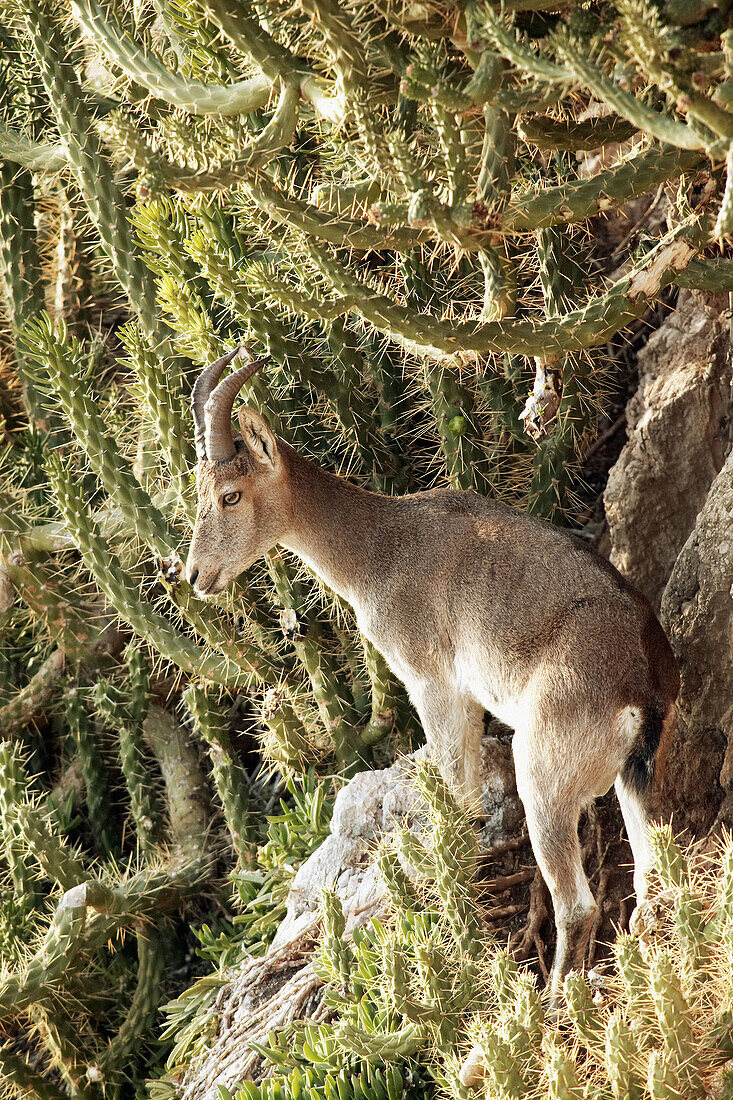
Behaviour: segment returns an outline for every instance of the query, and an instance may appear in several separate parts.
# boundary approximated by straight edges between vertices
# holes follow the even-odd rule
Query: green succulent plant
[[[204,941],[206,959],[267,948],[296,867],[326,834],[334,789],[358,769],[386,764],[421,738],[416,716],[380,654],[361,640],[350,612],[298,563],[276,549],[217,603],[200,601],[181,575],[195,507],[193,432],[186,403],[198,369],[244,338],[273,360],[244,395],[282,436],[323,464],[385,494],[445,485],[494,494],[560,524],[574,512],[581,459],[600,425],[616,336],[676,286],[731,291],[733,40],[720,7],[689,0],[558,6],[543,0],[404,5],[388,0],[308,0],[298,5],[230,0],[112,4],[102,0],[0,3],[0,290],[1,294],[0,615],[2,694],[0,928],[6,966],[0,1000],[13,1028],[0,1048],[0,1074],[10,1092],[46,1096],[132,1096],[168,1055],[179,1069],[204,1042],[215,975],[175,1010],[155,1063],[166,958],[180,958],[192,900],[234,893],[238,923]],[[585,1069],[544,1020],[538,991],[505,960],[483,982],[485,941],[470,882],[473,848],[435,774],[426,769],[419,780],[433,816],[431,848],[404,833],[378,855],[397,919],[345,940],[335,897],[327,900],[322,965],[339,1023],[299,1032],[296,1061],[273,1047],[274,1080],[244,1093],[389,1098],[457,1080],[450,1066],[478,997],[496,986],[501,1026],[476,1031],[496,1095],[579,1096]],[[730,950],[733,904],[724,871],[720,922],[711,922],[694,880],[678,869],[673,883],[679,957],[646,957],[635,939],[620,939],[615,952],[627,1003],[603,1016],[580,978],[568,988],[568,1011],[615,1095],[665,1096],[699,1087],[701,991],[716,987],[721,942]],[[669,226],[638,246],[616,278],[591,265],[590,221],[653,189],[666,189]],[[578,157],[615,142],[619,156],[581,172]],[[423,912],[408,865],[435,882]],[[650,1036],[648,1061],[633,1057],[633,1040]],[[711,1032],[724,1050],[724,1007]],[[669,1020],[687,1019],[671,1042]]]

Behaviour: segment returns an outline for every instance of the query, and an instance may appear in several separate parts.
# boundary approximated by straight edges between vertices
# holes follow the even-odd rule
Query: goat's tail
[[[651,794],[656,774],[663,767],[665,751],[659,754],[662,759],[658,759],[658,751],[667,719],[672,717],[670,712],[673,708],[665,707],[661,701],[654,701],[644,705],[641,709],[641,720],[637,727],[637,734],[621,771],[621,779],[626,787],[643,797]]]

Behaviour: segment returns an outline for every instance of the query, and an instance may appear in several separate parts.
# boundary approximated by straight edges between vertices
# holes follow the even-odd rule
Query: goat
[[[485,710],[512,727],[517,786],[525,811],[531,844],[554,905],[558,941],[549,985],[555,1003],[566,972],[582,965],[595,905],[582,865],[578,831],[580,810],[615,785],[634,858],[634,886],[639,904],[644,899],[653,859],[647,835],[654,783],[672,727],[679,676],[673,652],[649,603],[606,561],[573,535],[495,500],[469,491],[434,490],[395,497],[375,494],[319,467],[275,436],[259,412],[242,405],[238,414],[241,436],[233,437],[231,419],[235,395],[265,360],[249,362],[218,382],[237,348],[203,370],[191,396],[196,430],[198,506],[186,577],[203,597],[217,594],[277,543],[298,555],[332,590],[352,605],[360,629],[404,683],[422,721],[430,753],[467,808],[480,804],[479,757]]]

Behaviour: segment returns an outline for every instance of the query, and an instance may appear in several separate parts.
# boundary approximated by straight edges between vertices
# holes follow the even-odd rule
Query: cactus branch
[[[631,198],[645,193],[685,173],[693,172],[703,164],[703,156],[698,153],[674,149],[662,151],[653,149],[637,153],[587,179],[569,181],[532,192],[518,193],[511,198],[502,216],[502,227],[505,232],[523,231],[565,222],[570,223],[577,222],[620,206]]]
[[[308,65],[272,37],[257,18],[250,13],[251,7],[240,0],[203,0],[203,7],[207,15],[242,53],[249,56],[271,80],[279,77],[298,90],[303,99],[310,103],[318,115],[336,125],[343,122],[345,110],[342,97],[328,95]]]
[[[669,115],[646,106],[639,98],[621,88],[617,83],[608,77],[570,41],[569,37],[558,34],[555,38],[556,45],[573,76],[618,115],[628,120],[636,129],[641,130],[660,141],[681,149],[692,150],[705,150],[706,142],[698,130],[689,124],[675,119]]]
[[[578,150],[594,150],[606,145],[624,142],[630,139],[636,131],[633,124],[624,119],[614,115],[598,118],[592,118],[582,122],[560,120],[537,115],[533,117],[523,117],[517,120],[517,131],[522,140],[535,147],[542,149],[580,151]]]
[[[29,0],[23,9],[26,25],[45,88],[55,115],[61,140],[103,246],[112,262],[118,280],[136,309],[147,332],[154,336],[159,335],[152,279],[132,243],[125,199],[115,181],[107,158],[102,155],[99,140],[92,127],[85,98],[74,68],[67,59],[66,47],[50,13],[48,0]]]
[[[120,453],[115,440],[107,431],[97,405],[87,392],[82,372],[81,350],[76,340],[69,338],[65,322],[59,322],[60,330],[57,336],[50,318],[43,313],[34,325],[27,328],[25,338],[30,351],[41,370],[47,371],[69,423],[86,452],[92,467],[109,494],[114,497],[127,524],[157,553],[172,553],[178,541],[164,516],[155,506],[147,493],[137,480],[130,465]]]
[[[108,58],[122,70],[128,78],[143,86],[154,96],[195,115],[214,115],[224,117],[250,113],[264,106],[269,99],[272,82],[262,74],[231,85],[209,85],[182,77],[169,71],[156,56],[142,48],[120,27],[112,13],[95,0],[74,0],[72,7],[73,15],[86,34],[102,47]]]
[[[213,706],[204,689],[192,685],[187,690],[183,698],[193,718],[196,730],[207,746],[212,764],[214,782],[223,810],[234,849],[242,862],[246,860],[252,842],[248,792],[243,770],[236,757],[228,727],[222,714]]]
[[[137,1049],[141,1041],[146,1039],[154,1025],[158,1009],[165,992],[166,960],[165,940],[157,929],[147,928],[137,932],[136,938],[138,955],[136,985],[128,1011],[116,1035],[111,1039],[98,1060],[98,1068],[104,1080],[111,1075],[128,1076],[130,1063],[138,1053]]]
[[[9,161],[33,171],[44,172],[58,172],[63,170],[69,165],[65,148],[59,143],[35,142],[20,132],[0,123],[0,160]]]
[[[449,322],[418,315],[355,277],[340,261],[312,245],[311,256],[329,282],[337,300],[327,303],[327,308],[342,313],[354,311],[376,328],[409,348],[418,349],[435,358],[461,350],[485,354],[509,351],[525,355],[547,355],[597,346],[643,313],[651,301],[682,272],[697,252],[704,237],[702,224],[694,217],[682,223],[664,237],[631,272],[616,282],[603,294],[557,318],[540,321],[497,321],[479,325],[472,322]],[[302,300],[294,290],[288,307],[295,301],[302,305]],[[239,287],[231,287],[236,300],[240,295]]]
[[[0,162],[0,293],[5,300],[12,330],[16,340],[16,360],[23,391],[23,399],[28,417],[42,430],[46,425],[46,419],[34,385],[28,374],[24,350],[19,338],[29,319],[43,306],[43,290],[36,230],[34,223],[34,188],[30,171],[9,162]]]
[[[169,160],[150,146],[131,118],[119,111],[100,124],[101,133],[111,147],[126,156],[142,177],[155,176],[160,186],[184,192],[199,193],[230,189],[251,178],[253,172],[265,166],[290,143],[295,133],[298,119],[298,91],[287,84],[282,90],[277,106],[269,122],[233,159],[215,162],[206,167],[189,168]]]

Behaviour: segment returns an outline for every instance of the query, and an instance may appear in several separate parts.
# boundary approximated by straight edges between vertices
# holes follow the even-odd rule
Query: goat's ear
[[[278,448],[276,438],[270,428],[260,414],[248,406],[241,406],[238,412],[238,417],[242,438],[249,452],[258,463],[273,469],[277,467],[279,460]]]

